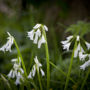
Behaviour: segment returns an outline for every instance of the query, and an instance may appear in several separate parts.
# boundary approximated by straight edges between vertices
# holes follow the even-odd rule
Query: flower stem
[[[49,90],[50,84],[50,69],[49,58],[49,54],[47,41],[45,30],[43,30],[43,33],[46,41],[45,46],[46,55],[47,67],[47,90]]]
[[[87,72],[83,82],[81,86],[80,90],[83,90],[83,88],[85,84],[87,79],[90,72],[90,68]]]
[[[70,77],[72,67],[74,55],[74,52],[77,46],[77,41],[75,41],[74,49],[73,50],[70,63],[68,72],[66,80],[65,86],[64,90],[67,90],[68,85]]]
[[[38,70],[37,68],[37,73],[40,86],[40,90],[42,90],[42,86],[40,78],[40,75]]]
[[[22,66],[24,70],[25,75],[27,78],[27,74],[24,62],[21,54],[18,46],[16,41],[15,40],[14,38],[14,43],[17,49],[18,54],[20,57],[21,58]]]

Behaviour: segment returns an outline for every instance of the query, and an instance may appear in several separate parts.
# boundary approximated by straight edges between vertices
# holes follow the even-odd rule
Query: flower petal
[[[80,67],[80,69],[86,70],[84,69],[90,65],[90,60],[89,60],[87,61],[82,65]]]
[[[40,48],[43,43],[46,43],[46,41],[43,35],[42,36],[41,38],[38,42],[38,48]]]

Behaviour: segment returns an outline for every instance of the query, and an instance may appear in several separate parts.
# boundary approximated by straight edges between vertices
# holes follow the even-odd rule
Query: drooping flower
[[[30,30],[32,31],[28,32],[28,36],[32,41],[34,37],[34,30]]]
[[[82,47],[80,43],[79,43],[77,47],[74,52],[74,58],[77,58],[75,57],[80,56],[79,53],[80,52],[84,53],[84,49]]]
[[[43,35],[42,36],[40,40],[39,38],[38,44],[38,48],[40,48],[43,43],[46,43],[46,41]]]
[[[83,52],[79,52],[79,59],[82,61],[84,61],[87,56],[89,55],[87,54],[83,54]]]
[[[40,75],[45,76],[45,74],[42,68],[41,69],[42,65],[39,61],[38,62],[37,55],[34,59],[35,64],[33,66],[31,71],[28,76],[28,78],[34,79],[32,78],[35,76],[37,69],[39,73],[40,71],[41,73],[42,74]]]
[[[37,29],[41,27],[41,24],[37,24],[32,28]]]
[[[11,52],[11,47],[13,44],[14,39],[12,35],[11,37],[11,35],[8,31],[7,33],[9,37],[6,39],[8,39],[7,43],[0,48],[0,51],[4,51],[3,52],[7,51]]]
[[[43,43],[46,43],[45,37],[44,36],[42,30],[48,31],[48,30],[47,26],[40,24],[36,24],[30,32],[28,32],[28,36],[30,39],[31,41],[32,39],[34,44],[38,44],[38,48],[40,48]]]
[[[71,44],[70,40],[74,37],[72,36],[70,36],[66,38],[68,40],[62,41],[60,42],[64,45],[63,46],[64,51],[66,49],[68,52],[69,50],[69,48]]]
[[[77,58],[75,57],[80,56],[80,61],[82,58],[83,60],[86,55],[83,55],[83,57],[81,57],[84,52],[84,50],[81,45],[80,42],[80,36],[79,35],[75,36],[76,40],[77,44],[78,43],[76,48],[75,49],[74,54],[74,58]],[[74,37],[74,36],[70,36],[66,38],[68,40],[62,41],[61,42],[63,45],[63,49],[67,49],[65,50],[69,51],[70,46],[72,42],[71,39],[75,38]],[[79,53],[80,51],[80,55]],[[81,53],[82,53],[82,54],[81,55]]]
[[[87,60],[84,64],[80,66],[80,70],[81,69],[85,70],[86,67],[90,66],[90,58],[90,54],[89,54],[85,52],[83,47],[81,43],[81,40],[79,35],[75,36],[75,42],[77,42],[77,44],[74,51],[74,58],[79,57],[80,61],[85,61],[87,57],[88,58],[89,58],[89,60]],[[62,45],[64,50],[65,48],[68,52],[70,47],[70,46],[72,42],[73,39],[74,41],[73,37],[74,39],[74,36],[70,36],[68,37],[67,37],[65,41],[61,41],[61,43],[64,45]],[[86,44],[87,50],[89,50],[90,48],[90,43],[89,43],[85,41],[84,44]],[[72,39],[72,40],[71,41],[71,39]]]
[[[90,47],[90,43],[86,42],[85,42],[88,49],[89,51]]]
[[[38,40],[38,39],[41,35],[41,32],[39,28],[35,33],[35,38],[33,43],[36,44],[37,44]]]
[[[80,40],[80,36],[78,35],[77,34],[76,41],[79,41]]]
[[[16,78],[15,84],[17,84],[15,85],[21,84],[21,80],[24,81],[24,76],[23,78],[24,71],[21,67],[21,61],[20,57],[17,59],[12,59],[11,62],[14,63],[13,68],[12,68],[7,76],[10,78]]]
[[[82,66],[81,64],[80,69],[86,70],[84,69],[89,66],[90,66],[90,60],[86,61]]]

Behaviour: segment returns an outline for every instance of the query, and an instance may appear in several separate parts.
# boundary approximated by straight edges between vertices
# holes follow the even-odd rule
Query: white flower
[[[40,48],[43,43],[46,43],[46,41],[43,35],[42,36],[41,38],[38,42],[38,48]]]
[[[78,41],[80,40],[80,36],[78,35],[76,38],[77,42]]]
[[[32,72],[30,72],[28,76],[28,78],[31,78],[32,80]]]
[[[20,72],[18,72],[17,75],[15,83],[16,85],[21,84],[21,80],[24,81],[24,79]]]
[[[71,44],[70,40],[74,37],[72,36],[70,36],[66,38],[68,40],[62,41],[61,42],[63,45],[63,49],[67,49],[65,50],[69,51],[69,48]]]
[[[7,76],[10,78],[16,78],[15,84],[17,85],[22,83],[21,82],[20,80],[24,80],[23,76],[22,76],[24,73],[24,71],[21,67],[21,61],[20,57],[17,59],[12,59],[11,61],[14,63],[13,68],[12,68]]]
[[[44,36],[42,30],[48,31],[48,29],[46,25],[38,24],[37,24],[33,27],[33,31],[32,29],[29,33],[28,31],[28,36],[30,39],[31,41],[32,39],[34,44],[38,44],[38,48],[40,48],[43,43],[46,43],[45,37]]]
[[[42,26],[41,25],[41,24],[37,24],[32,28],[37,29]]]
[[[16,85],[21,84],[20,81],[21,78],[19,77],[17,77],[15,83]]]
[[[73,37],[72,35],[70,36],[68,36],[67,39],[68,40],[70,41]]]
[[[12,69],[11,69],[8,75],[6,75],[10,78],[15,78],[16,74],[17,76],[17,71]]]
[[[34,61],[38,70],[39,73],[39,68],[42,67],[42,64],[38,61],[37,56],[34,58]]]
[[[80,42],[74,52],[74,58],[76,58],[78,56],[79,52],[85,53],[84,52],[84,51],[81,45],[80,46]]]
[[[62,41],[60,42],[64,45],[63,46],[69,42],[68,40],[64,41]]]
[[[45,24],[44,26],[44,30],[47,31],[48,31],[48,28]]]
[[[0,48],[0,51],[4,51],[3,52],[7,51],[11,52],[11,47],[13,44],[14,39],[13,36],[12,37],[8,31],[7,33],[9,37],[6,39],[8,39],[7,43]]]
[[[84,69],[90,65],[90,60],[89,60],[87,61],[82,65],[80,67],[80,69],[86,70]]]
[[[10,70],[9,74],[7,75],[10,79],[13,75],[11,74],[13,74],[13,70]]]
[[[42,64],[38,61],[37,57],[37,55],[34,59],[35,64],[34,64],[32,69],[28,76],[28,78],[34,79],[32,78],[35,76],[37,69],[39,73],[40,70],[42,76],[45,76],[45,74],[41,67],[42,67]]]
[[[32,75],[34,78],[36,71],[35,64],[32,69]]]
[[[84,59],[85,61],[85,58],[89,55],[85,54],[81,53],[83,52],[79,52],[79,59],[83,61]]]
[[[68,44],[63,45],[63,49],[67,49],[65,50],[69,51],[69,48],[71,43],[66,43]]]
[[[38,38],[41,36],[41,32],[39,28],[35,33],[34,45],[35,44],[37,44],[38,40]]]
[[[90,47],[90,43],[86,42],[85,42],[88,49],[89,51]]]
[[[80,52],[80,42],[74,52],[74,57],[76,58],[78,55],[79,50]]]
[[[34,34],[34,30],[29,31],[31,32],[26,32],[28,33],[28,37],[32,40],[33,40]]]
[[[45,76],[45,74],[43,70],[41,69],[40,69],[42,76]]]

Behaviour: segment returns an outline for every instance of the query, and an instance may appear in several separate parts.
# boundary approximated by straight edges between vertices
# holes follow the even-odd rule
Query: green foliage
[[[82,21],[78,21],[77,24],[73,24],[69,26],[66,30],[66,32],[70,32],[74,35],[80,35],[82,37],[86,34],[90,32],[90,23],[89,23]]]

